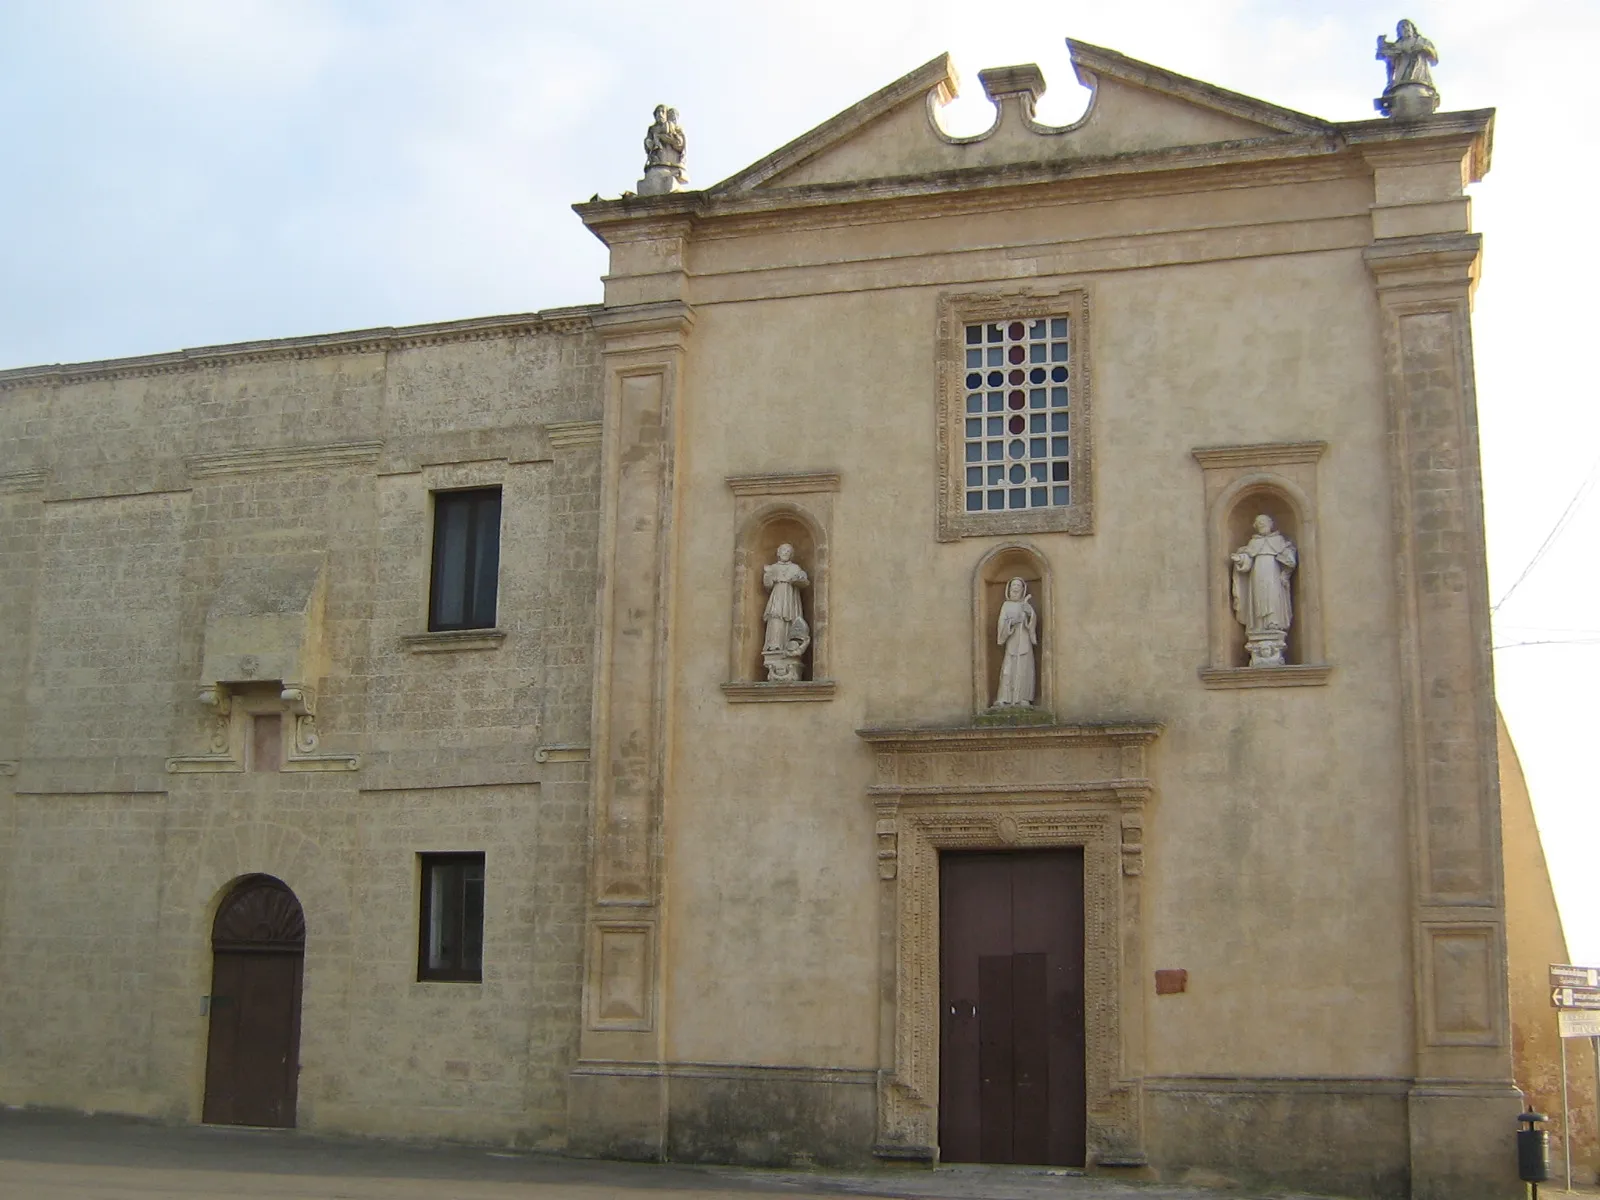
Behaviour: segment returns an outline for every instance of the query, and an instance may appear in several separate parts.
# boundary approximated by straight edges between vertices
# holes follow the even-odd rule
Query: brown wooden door
[[[1082,850],[949,854],[941,857],[941,983],[940,1158],[945,1161],[1083,1166],[1086,1131]]]
[[[299,904],[286,886],[271,877],[255,876],[242,881],[220,907],[213,932],[214,955],[203,1120],[208,1123],[285,1127],[295,1126],[305,922]]]

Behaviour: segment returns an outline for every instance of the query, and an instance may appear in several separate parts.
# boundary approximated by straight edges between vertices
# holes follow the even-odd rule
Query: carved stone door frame
[[[1153,792],[1146,752],[1163,727],[1152,722],[1048,727],[859,730],[876,754],[876,782],[868,789],[877,814],[882,972],[877,1148],[880,1157],[937,1160],[939,1080],[940,850],[1083,848],[1085,868],[1085,1007],[1088,1163],[1107,1167],[1146,1164],[1142,1123],[1143,1019],[1141,900],[1144,812]]]

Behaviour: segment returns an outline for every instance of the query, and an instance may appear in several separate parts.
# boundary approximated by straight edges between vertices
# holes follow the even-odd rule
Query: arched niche
[[[1192,452],[1203,470],[1207,508],[1206,560],[1209,619],[1209,663],[1200,670],[1202,682],[1212,688],[1319,685],[1326,682],[1331,668],[1325,663],[1318,549],[1316,467],[1327,446],[1322,441],[1204,448]],[[1289,585],[1293,614],[1283,666],[1249,667],[1245,630],[1233,614],[1231,554],[1249,541],[1255,517],[1265,514],[1296,547],[1298,561]]]
[[[828,617],[828,539],[825,517],[800,499],[770,497],[748,507],[736,527],[733,573],[733,603],[730,644],[729,682],[723,686],[730,699],[773,698],[765,692],[785,690],[808,695],[830,680]],[[764,614],[769,594],[764,585],[763,568],[777,560],[778,548],[786,543],[793,548],[793,561],[805,571],[808,583],[800,591],[803,612],[812,640],[802,658],[802,680],[797,683],[775,684],[752,694],[747,685],[768,683],[763,656]]]
[[[1317,660],[1306,656],[1306,636],[1305,573],[1307,566],[1306,519],[1303,507],[1281,481],[1258,480],[1241,487],[1232,497],[1221,518],[1225,532],[1224,541],[1228,554],[1247,544],[1255,532],[1253,526],[1257,516],[1265,515],[1271,518],[1277,530],[1285,535],[1296,547],[1298,562],[1290,577],[1290,595],[1293,615],[1284,662],[1291,666]],[[1232,615],[1232,569],[1228,570],[1230,628],[1226,666],[1237,667],[1249,665],[1245,629]]]
[[[1056,634],[1051,578],[1048,564],[1042,553],[1027,544],[1010,543],[993,548],[980,559],[973,572],[973,712],[982,714],[991,708],[999,684],[1005,648],[997,640],[998,623],[1008,581],[1016,577],[1025,581],[1038,617],[1038,642],[1035,648],[1036,683],[1034,708],[1043,715],[1054,710],[1054,646]]]

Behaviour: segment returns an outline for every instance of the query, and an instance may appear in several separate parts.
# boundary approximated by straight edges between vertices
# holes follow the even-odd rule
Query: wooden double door
[[[223,902],[213,927],[213,963],[203,1120],[208,1123],[290,1128],[295,1126],[305,928],[302,910],[290,889],[269,876],[252,876],[242,881]]]
[[[1081,849],[987,853],[951,852],[941,856],[941,959],[940,1156],[943,1161],[1083,1166],[1086,1146],[1083,853]]]

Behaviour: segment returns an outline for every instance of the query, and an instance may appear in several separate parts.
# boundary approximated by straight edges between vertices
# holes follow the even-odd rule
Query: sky
[[[1384,80],[1374,41],[1407,16],[1437,45],[1443,109],[1498,108],[1492,173],[1471,192],[1486,251],[1474,322],[1498,695],[1528,778],[1574,961],[1600,965],[1600,790],[1586,764],[1600,681],[1600,404],[1583,355],[1594,344],[1600,241],[1590,232],[1600,184],[1588,73],[1600,59],[1600,0],[1431,0],[1394,4],[1284,0],[1033,0],[842,0],[563,4],[546,0],[0,0],[0,367],[100,359],[236,341],[536,310],[598,301],[606,254],[570,211],[571,203],[632,188],[642,169],[640,142],[656,102],[681,109],[693,186],[720,180],[942,51],[952,52],[965,87],[944,118],[953,133],[986,128],[991,112],[975,76],[984,67],[1036,61],[1049,82],[1040,119],[1068,123],[1088,101],[1071,74],[1063,38],[1074,37],[1330,120],[1367,119]]]

